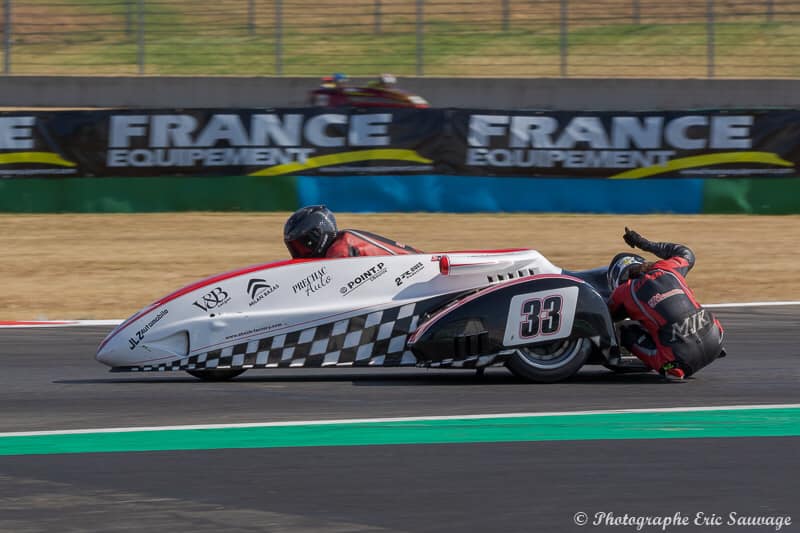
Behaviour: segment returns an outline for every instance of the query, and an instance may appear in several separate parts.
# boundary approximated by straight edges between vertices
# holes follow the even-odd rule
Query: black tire
[[[551,383],[565,380],[578,372],[588,358],[592,350],[592,345],[589,339],[582,338],[578,339],[567,339],[543,345],[518,348],[506,364],[510,371],[518,377],[531,382],[540,383]]]
[[[246,371],[243,369],[205,369],[203,370],[186,370],[190,375],[204,381],[210,381],[217,382],[230,380]]]

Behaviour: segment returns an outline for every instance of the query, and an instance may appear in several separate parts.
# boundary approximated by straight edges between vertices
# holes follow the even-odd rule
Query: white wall
[[[398,86],[420,94],[437,107],[510,108],[620,110],[765,107],[800,107],[800,80],[610,79],[564,79],[550,78],[528,79],[503,78],[419,78],[400,78]],[[307,91],[317,85],[317,78],[219,77],[41,77],[12,76],[0,78],[0,106],[31,107],[280,107],[305,105]]]

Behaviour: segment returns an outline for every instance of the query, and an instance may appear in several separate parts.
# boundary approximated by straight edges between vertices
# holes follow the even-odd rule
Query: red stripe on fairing
[[[251,266],[209,277],[184,287],[151,304],[144,310],[138,313],[124,322],[108,337],[99,346],[98,351],[102,349],[108,342],[120,332],[132,323],[159,307],[184,295],[204,287],[215,284],[228,279],[242,275],[258,271],[265,270],[282,266],[321,260],[320,259],[293,259]]]
[[[459,307],[488,293],[508,287],[517,284],[540,279],[553,279],[551,278],[564,279],[585,283],[583,280],[571,276],[560,274],[540,274],[538,275],[530,276],[499,284],[480,291],[472,295],[465,298],[456,304],[445,308],[433,315],[422,327],[417,329],[408,339],[407,343],[412,343],[428,329],[432,325],[446,314]]]
[[[494,265],[498,263],[491,261],[487,262],[469,263],[452,264],[451,262],[450,267],[462,267],[473,266],[490,265]]]
[[[486,250],[460,250],[453,251],[439,252],[433,255],[446,254],[482,254],[480,253],[489,254],[495,254],[512,253],[526,251],[532,251],[532,249],[524,248],[514,248],[510,249]]]
[[[270,269],[286,265],[303,263],[313,261],[317,261],[320,259],[293,259],[264,264],[256,265],[216,275],[199,281],[182,288],[170,294],[153,304],[154,305],[161,305],[198,289],[235,277],[257,271]]]

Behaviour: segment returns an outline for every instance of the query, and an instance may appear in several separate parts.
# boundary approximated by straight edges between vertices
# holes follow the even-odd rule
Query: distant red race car
[[[309,103],[314,106],[331,107],[390,107],[413,108],[426,108],[430,107],[428,102],[420,96],[395,88],[396,80],[395,76],[388,74],[381,75],[379,79],[361,87],[346,85],[347,77],[341,74],[323,77],[320,87],[312,91],[309,96]]]

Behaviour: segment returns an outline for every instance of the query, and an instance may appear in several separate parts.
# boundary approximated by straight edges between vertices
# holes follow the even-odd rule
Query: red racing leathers
[[[411,247],[372,233],[359,230],[343,230],[338,232],[336,238],[327,250],[325,256],[326,258],[368,256],[415,254],[422,252]]]
[[[628,317],[639,322],[641,327],[624,327],[621,336],[621,343],[646,364],[655,370],[663,373],[676,367],[688,376],[725,354],[722,345],[723,329],[719,322],[710,311],[703,309],[686,283],[685,277],[694,264],[694,254],[687,246],[670,243],[653,243],[646,241],[640,248],[656,255],[661,259],[639,275],[619,285],[613,292],[609,301],[609,307],[614,321]]]

